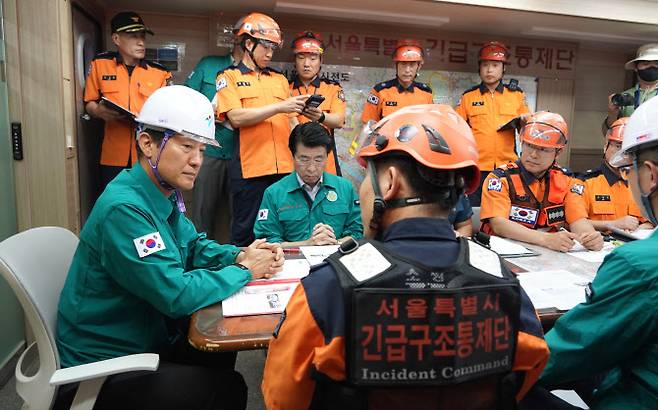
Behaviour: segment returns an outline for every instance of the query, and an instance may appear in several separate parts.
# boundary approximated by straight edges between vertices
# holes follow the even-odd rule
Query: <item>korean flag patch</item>
[[[488,182],[488,191],[495,191],[500,192],[502,189],[502,185],[501,181],[497,178],[490,178]]]
[[[539,214],[538,210],[534,209],[517,206],[512,206],[510,210],[509,218],[510,220],[527,224],[534,226],[536,224]]]
[[[139,257],[142,258],[165,249],[167,249],[158,231],[140,237],[133,240],[136,249]]]
[[[227,87],[227,82],[225,77],[223,77],[217,82],[216,87],[216,91],[218,91],[226,87]]]
[[[371,93],[372,94],[369,94],[367,98],[367,102],[374,105],[378,105],[379,103],[379,97]]]
[[[260,209],[258,212],[257,220],[260,221],[266,220],[268,219],[269,209]]]

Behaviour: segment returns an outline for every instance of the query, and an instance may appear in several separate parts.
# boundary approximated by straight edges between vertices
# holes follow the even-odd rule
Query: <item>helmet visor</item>
[[[209,138],[196,134],[183,130],[182,129],[181,134],[184,136],[197,142],[216,147],[221,147],[217,140],[213,138]]]

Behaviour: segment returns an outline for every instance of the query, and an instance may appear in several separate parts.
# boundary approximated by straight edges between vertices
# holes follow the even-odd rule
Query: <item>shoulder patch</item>
[[[492,171],[492,172],[496,177],[501,178],[505,177],[505,169],[503,168],[497,168]]]
[[[134,245],[137,251],[139,258],[143,258],[149,255],[166,249],[166,247],[158,231],[133,239]]]
[[[499,178],[490,178],[489,177],[487,190],[490,191],[502,192],[502,183]]]
[[[102,52],[96,55],[93,60],[102,59],[106,59],[110,60],[115,58],[117,56],[117,52],[113,51],[105,51],[107,52]]]
[[[380,100],[379,99],[377,96],[371,93],[370,93],[367,98],[367,102],[374,105],[378,105]]]
[[[576,173],[576,177],[584,181],[590,179],[595,178],[602,174],[602,169],[598,168],[593,170],[592,169],[588,169],[587,171],[580,173]]]
[[[161,70],[164,71],[169,71],[165,66],[157,62],[149,60],[144,60],[146,63],[148,65]]]
[[[475,85],[470,88],[464,91],[462,95],[463,95],[472,91],[479,89],[479,85]]]
[[[582,196],[584,191],[585,186],[579,183],[576,183],[571,187],[570,192],[574,193],[578,195]]]
[[[376,84],[373,88],[378,92],[384,89],[393,87],[395,84],[395,79],[394,79]]]
[[[431,88],[431,87],[424,83],[418,82],[414,82],[414,85],[421,90],[426,92],[431,93],[433,92]]]

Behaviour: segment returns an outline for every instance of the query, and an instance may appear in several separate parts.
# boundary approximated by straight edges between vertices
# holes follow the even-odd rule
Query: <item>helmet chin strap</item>
[[[164,179],[160,174],[157,168],[159,164],[161,154],[168,140],[176,133],[169,130],[165,130],[163,139],[160,145],[156,158],[155,165],[149,157],[147,160],[156,179],[161,187],[165,189],[170,191],[174,191],[176,198],[176,203],[178,210],[182,213],[186,213],[186,208],[184,202],[183,197],[181,192],[166,181]]]
[[[259,65],[254,57],[254,52],[259,43],[258,40],[254,39],[252,40],[253,44],[251,50],[247,49],[245,41],[244,47],[245,51],[246,51],[255,67],[262,71],[266,69],[268,67],[262,67]]]
[[[370,176],[373,192],[375,197],[373,203],[373,214],[369,223],[369,227],[375,234],[375,239],[380,239],[381,235],[381,222],[384,212],[388,209],[425,204],[438,202],[440,199],[444,199],[444,196],[440,195],[417,196],[415,197],[399,198],[386,201],[383,199],[377,179],[377,173],[374,161],[368,159],[368,172]]]
[[[658,184],[647,193],[642,193],[640,187],[641,200],[641,204],[644,209],[645,213],[649,220],[654,226],[658,224],[658,220],[652,206],[651,201],[651,196],[658,191]],[[639,170],[638,157],[636,154],[633,163],[636,175],[639,175]]]

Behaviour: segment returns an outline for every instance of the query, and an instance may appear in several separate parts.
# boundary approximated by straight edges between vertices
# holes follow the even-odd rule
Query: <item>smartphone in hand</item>
[[[309,107],[317,108],[325,99],[325,97],[321,95],[317,94],[313,94],[306,100],[305,105],[305,109]]]

